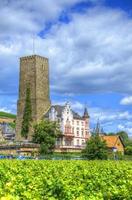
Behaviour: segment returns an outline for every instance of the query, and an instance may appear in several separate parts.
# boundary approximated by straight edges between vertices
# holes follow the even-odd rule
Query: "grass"
[[[16,115],[14,114],[4,112],[0,111],[0,117],[3,118],[3,117],[8,118],[15,119],[16,117]]]

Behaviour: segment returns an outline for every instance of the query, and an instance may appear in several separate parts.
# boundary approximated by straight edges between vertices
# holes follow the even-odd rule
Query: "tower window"
[[[42,68],[44,72],[45,70],[45,65],[42,65]]]

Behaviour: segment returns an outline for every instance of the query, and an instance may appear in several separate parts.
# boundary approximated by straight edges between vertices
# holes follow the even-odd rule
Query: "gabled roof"
[[[102,139],[106,141],[107,147],[111,148],[115,146],[117,142],[117,141],[119,138],[121,142],[124,147],[124,144],[120,136],[118,135],[110,135],[112,136],[108,135],[107,136],[103,135],[105,136],[101,136]]]
[[[77,113],[72,110],[73,114],[73,118],[76,119],[82,119],[82,117]]]
[[[49,108],[48,112],[43,116],[47,118],[48,118],[49,114],[49,113],[53,107],[54,109],[55,107],[55,109],[57,112],[57,117],[61,117],[62,115],[63,109],[64,111],[65,106],[57,105],[53,105]],[[82,119],[82,117],[77,113],[72,110],[74,120],[75,119]]]
[[[49,113],[53,107],[54,109],[55,107],[55,109],[57,112],[57,117],[61,117],[62,112],[64,108],[64,106],[56,105],[52,105],[44,116],[44,117],[48,118],[49,117]]]

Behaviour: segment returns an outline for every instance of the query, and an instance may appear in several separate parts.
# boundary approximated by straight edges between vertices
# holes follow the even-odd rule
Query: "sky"
[[[35,54],[49,58],[50,72],[50,97],[53,104],[63,104],[68,100],[71,104],[72,108],[79,113],[82,114],[85,106],[87,106],[90,117],[91,130],[94,127],[98,119],[98,117],[105,132],[116,132],[122,130],[126,131],[132,136],[132,0],[54,0],[0,0],[0,90],[0,110],[9,112],[16,113],[17,106],[19,79],[19,58],[25,56],[33,54],[33,37],[35,45]]]

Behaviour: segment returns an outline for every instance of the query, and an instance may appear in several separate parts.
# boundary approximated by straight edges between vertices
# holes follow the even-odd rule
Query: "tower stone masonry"
[[[16,140],[21,142],[24,138],[21,137],[21,130],[25,105],[25,102],[27,85],[29,85],[30,89],[31,97],[32,117],[32,123],[34,123],[40,121],[49,108],[50,107],[49,86],[49,68],[48,59],[44,57],[36,55],[31,55],[33,56],[28,56],[20,58],[20,67],[19,88],[19,98],[17,104],[17,110],[16,131]],[[30,131],[30,133],[28,137],[28,141],[32,139],[32,131]]]

